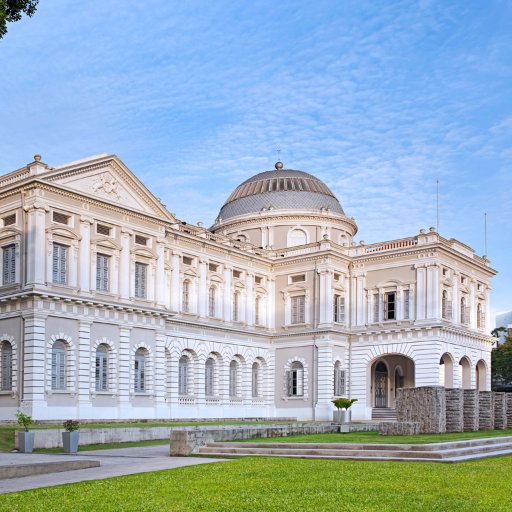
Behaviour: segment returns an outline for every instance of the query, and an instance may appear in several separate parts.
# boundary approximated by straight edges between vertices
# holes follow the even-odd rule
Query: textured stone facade
[[[494,429],[507,429],[507,394],[503,392],[494,392]]]
[[[512,429],[512,393],[508,393],[506,394],[507,414],[507,427],[508,429]]]
[[[464,389],[463,392],[464,401],[463,406],[463,431],[478,431],[479,427],[479,394],[478,390],[474,389]]]
[[[479,394],[479,430],[494,430],[494,393],[490,391],[480,391]]]
[[[385,435],[411,435],[420,434],[420,424],[417,422],[383,422],[379,424],[379,430],[380,434]]]
[[[398,422],[415,422],[419,424],[419,429],[420,433],[442,433],[446,432],[446,389],[441,386],[430,386],[428,387],[406,388],[397,389],[397,418]]]
[[[451,389],[446,389],[446,432],[462,432],[464,429],[464,390],[459,388],[455,388]]]

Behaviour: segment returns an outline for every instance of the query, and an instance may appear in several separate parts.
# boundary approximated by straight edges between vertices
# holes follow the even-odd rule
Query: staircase
[[[302,443],[262,443],[224,442],[210,443],[200,448],[197,454],[209,457],[224,457],[235,458],[249,456],[267,456],[314,459],[359,460],[400,461],[445,462],[459,462],[487,457],[506,455],[512,455],[512,437],[500,437],[452,442],[417,445],[397,444]]]
[[[397,417],[396,410],[391,408],[372,408],[372,420],[383,422],[397,422]]]

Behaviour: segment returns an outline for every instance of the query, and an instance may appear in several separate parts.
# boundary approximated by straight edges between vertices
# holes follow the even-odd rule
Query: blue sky
[[[493,312],[512,309],[512,168],[512,3],[506,0],[468,1],[251,1],[178,1],[42,0],[35,17],[10,25],[8,34],[0,43],[0,172],[5,173],[28,163],[37,152],[52,166],[103,152],[117,154],[180,219],[211,224],[231,190],[252,174],[273,168],[278,147],[286,167],[305,170],[323,179],[338,196],[347,214],[355,217],[360,229],[356,239],[368,243],[418,234],[419,229],[436,225],[436,179],[440,181],[440,234],[447,238],[455,237],[484,254],[484,211],[488,213],[488,255],[499,274],[494,283]]]

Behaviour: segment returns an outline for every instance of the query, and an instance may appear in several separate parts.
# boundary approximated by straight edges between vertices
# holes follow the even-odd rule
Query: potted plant
[[[80,427],[79,421],[73,420],[67,420],[62,424],[65,430],[62,434],[64,453],[72,454],[76,454],[78,450],[79,434],[78,430]]]
[[[16,416],[18,424],[23,427],[24,431],[18,431],[18,450],[22,453],[32,453],[34,444],[34,439],[35,433],[29,431],[29,427],[31,426],[33,422],[32,418],[28,415],[24,414],[21,410],[16,411]]]
[[[332,400],[332,402],[338,410],[334,414],[334,421],[340,424],[340,432],[350,432],[350,413],[349,408],[358,400],[356,399],[343,398]]]

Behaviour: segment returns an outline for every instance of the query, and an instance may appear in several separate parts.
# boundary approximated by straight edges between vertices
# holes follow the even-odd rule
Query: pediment
[[[75,190],[82,194],[94,197],[100,200],[126,208],[130,210],[174,220],[174,218],[166,208],[116,156],[106,156],[99,159],[72,164],[55,169],[40,178],[66,188]]]

